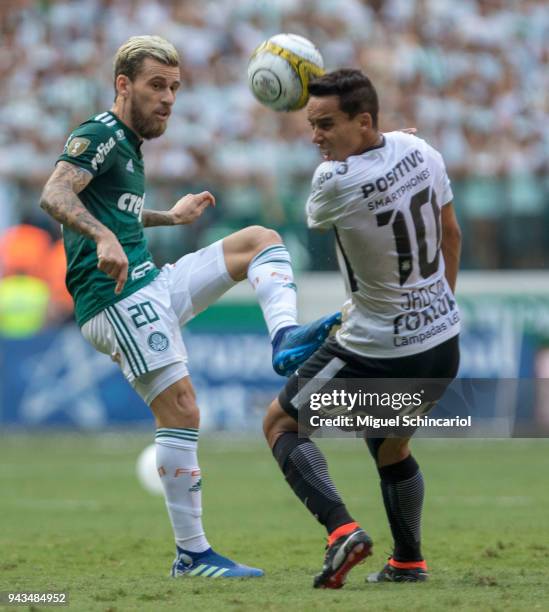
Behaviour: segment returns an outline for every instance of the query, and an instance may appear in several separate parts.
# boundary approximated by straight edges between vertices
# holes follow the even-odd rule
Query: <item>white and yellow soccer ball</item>
[[[321,53],[313,43],[304,37],[293,34],[277,34],[260,44],[253,53],[248,63],[248,81],[251,91],[259,102],[276,111],[295,111],[304,107],[309,97],[308,88],[309,81],[313,78],[324,74],[324,63]]]
[[[137,460],[136,467],[137,478],[144,489],[148,492],[154,495],[163,495],[163,487],[156,466],[156,451],[155,444],[151,444],[144,449],[140,454]]]

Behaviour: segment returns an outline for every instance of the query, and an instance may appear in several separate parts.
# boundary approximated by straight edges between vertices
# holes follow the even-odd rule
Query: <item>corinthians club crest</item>
[[[166,335],[161,332],[155,331],[149,335],[148,339],[148,343],[150,347],[153,351],[159,352],[163,352],[167,349],[169,345],[169,341]]]

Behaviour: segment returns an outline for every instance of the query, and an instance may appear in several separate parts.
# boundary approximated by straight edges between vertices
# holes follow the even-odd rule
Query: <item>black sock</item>
[[[424,482],[419,466],[411,454],[404,460],[394,464],[378,468],[381,479],[381,486],[383,498],[394,541],[394,548],[393,559],[403,562],[422,560],[421,549],[421,536],[420,531],[421,517],[424,494]]]
[[[323,455],[316,445],[308,438],[298,438],[298,434],[294,432],[287,432],[279,437],[272,450],[273,454],[293,491],[320,523],[324,525],[330,533],[340,526],[353,521],[341,499],[329,475],[326,461]]]

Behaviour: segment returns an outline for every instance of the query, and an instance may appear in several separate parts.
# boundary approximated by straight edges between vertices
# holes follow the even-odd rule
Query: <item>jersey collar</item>
[[[386,142],[385,136],[381,133],[381,140],[380,144],[375,145],[367,148],[359,154],[361,155],[374,150],[382,148],[385,146]]]
[[[138,154],[141,155],[141,147],[143,140],[130,128],[112,111],[109,111],[116,119],[122,127],[125,135],[128,140],[135,148]]]

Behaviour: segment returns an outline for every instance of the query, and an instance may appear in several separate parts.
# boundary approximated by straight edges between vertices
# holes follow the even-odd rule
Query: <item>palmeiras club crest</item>
[[[167,349],[169,345],[169,341],[166,335],[161,332],[155,331],[149,335],[148,339],[148,343],[150,347],[153,351],[159,352],[163,352]]]

